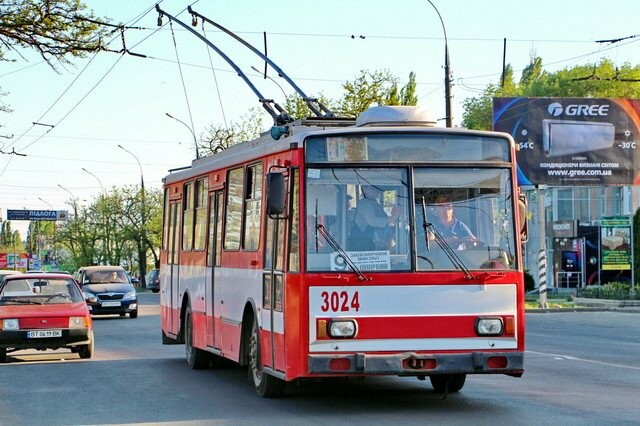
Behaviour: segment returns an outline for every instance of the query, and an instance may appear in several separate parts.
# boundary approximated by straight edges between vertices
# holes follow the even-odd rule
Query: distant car
[[[139,284],[139,279],[132,275],[131,273],[127,272],[127,276],[130,282],[135,285]]]
[[[95,300],[88,302],[90,312],[94,315],[99,315],[118,314],[121,316],[128,314],[130,318],[137,318],[138,314],[138,304],[136,291],[129,279],[124,268],[117,266],[87,266],[79,269],[77,273],[76,277],[86,298],[94,297]]]
[[[0,281],[1,283],[4,278],[5,277],[11,275],[18,274],[21,272],[19,271],[13,270],[9,270],[1,269],[0,272]]]
[[[160,290],[160,282],[159,269],[152,269],[148,274],[146,278],[146,288],[151,289],[153,293],[158,293]]]
[[[91,358],[94,350],[94,339],[92,321],[85,298],[77,282],[69,274],[46,274],[15,274],[7,276],[0,286],[0,362],[7,362],[7,353],[27,349],[41,350],[67,348],[82,358]]]

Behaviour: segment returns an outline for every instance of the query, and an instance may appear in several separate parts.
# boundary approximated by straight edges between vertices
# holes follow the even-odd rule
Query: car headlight
[[[131,290],[124,295],[123,300],[132,300],[136,299],[136,292],[135,290]]]
[[[84,316],[80,317],[70,317],[69,320],[69,328],[85,328],[90,326],[90,317],[87,317]]]
[[[504,329],[503,322],[501,318],[477,318],[475,327],[477,334],[483,336],[497,336],[503,334]]]
[[[339,319],[341,320],[331,320],[328,326],[328,332],[330,337],[335,338],[352,338],[355,336],[357,329],[355,321],[351,319],[345,320]]]
[[[5,319],[1,321],[0,320],[1,329],[4,330],[18,330],[19,328],[19,323],[18,319]]]
[[[83,298],[84,296],[85,300],[93,298],[96,298],[95,294],[85,291],[83,293]]]

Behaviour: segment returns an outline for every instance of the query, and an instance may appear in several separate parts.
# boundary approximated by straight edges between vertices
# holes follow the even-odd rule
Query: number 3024
[[[346,291],[335,291],[329,292],[324,290],[321,294],[322,301],[321,308],[322,312],[348,312],[352,310],[358,312],[360,307],[358,290],[351,295]]]

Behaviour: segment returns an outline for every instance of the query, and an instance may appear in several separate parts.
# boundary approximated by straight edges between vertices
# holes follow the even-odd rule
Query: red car
[[[93,324],[86,300],[77,282],[68,274],[33,273],[6,276],[0,285],[0,362],[7,362],[7,353],[19,350],[28,349],[40,350],[66,348],[84,358],[91,358],[94,348]]]

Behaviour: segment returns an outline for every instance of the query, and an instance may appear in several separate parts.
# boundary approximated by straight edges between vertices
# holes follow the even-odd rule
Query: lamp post
[[[139,261],[140,283],[141,287],[145,288],[146,286],[145,278],[146,274],[146,263],[147,245],[146,230],[145,226],[146,222],[146,202],[144,181],[142,165],[137,156],[118,143],[118,147],[129,154],[134,157],[139,166],[140,172],[141,198],[141,225],[139,253]]]
[[[95,178],[98,182],[101,188],[101,192],[103,197],[104,197],[104,188],[102,183],[100,179],[94,174],[89,171],[85,168],[82,168],[82,170]]]
[[[449,60],[448,43],[445,25],[439,11],[438,10],[431,0],[427,0],[435,10],[438,16],[441,23],[444,34],[445,44],[445,64],[444,68],[445,72],[445,95],[446,127],[452,127],[452,111],[451,76],[451,72]]]
[[[184,125],[191,133],[193,138],[196,155],[196,159],[200,158],[199,153],[199,151],[197,143],[197,139],[194,131],[191,127],[181,120],[175,117],[168,113],[165,113],[166,116]]]
[[[259,73],[260,74],[264,75],[265,80],[266,78],[270,79],[273,83],[277,85],[282,92],[284,96],[285,100],[285,103],[288,96],[282,87],[276,80],[269,76],[265,74],[256,67],[255,66],[251,66],[251,69]]]

